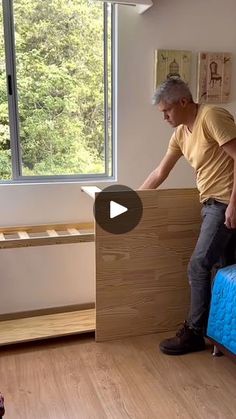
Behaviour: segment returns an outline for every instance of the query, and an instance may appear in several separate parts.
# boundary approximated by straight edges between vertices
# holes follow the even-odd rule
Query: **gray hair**
[[[169,104],[176,103],[180,100],[180,99],[185,98],[189,100],[189,102],[193,102],[193,100],[191,92],[188,86],[184,81],[179,78],[170,78],[163,82],[158,88],[155,92],[152,100],[152,104],[155,105],[159,104],[162,101]]]

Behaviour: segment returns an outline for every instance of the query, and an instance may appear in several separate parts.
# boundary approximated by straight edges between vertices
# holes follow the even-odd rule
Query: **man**
[[[187,85],[180,79],[169,79],[162,84],[155,93],[153,102],[163,114],[165,120],[176,129],[170,140],[167,152],[157,168],[147,178],[140,189],[155,189],[165,180],[180,157],[184,156],[195,170],[197,187],[199,191],[202,208],[202,224],[198,240],[188,266],[188,276],[191,289],[191,301],[189,315],[182,328],[177,332],[175,337],[166,339],[160,343],[161,351],[172,356],[205,349],[204,333],[207,325],[211,292],[211,273],[213,266],[217,264],[225,254],[227,249],[232,248],[232,242],[235,236],[236,220],[236,127],[232,115],[225,109],[208,105],[199,105],[193,101],[192,95]],[[233,263],[229,260],[223,264]]]

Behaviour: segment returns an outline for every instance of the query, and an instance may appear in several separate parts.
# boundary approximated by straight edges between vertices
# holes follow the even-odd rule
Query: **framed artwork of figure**
[[[197,99],[199,103],[223,103],[229,101],[230,93],[231,76],[232,66],[232,53],[224,53],[200,52],[198,56],[198,76],[197,95]]]

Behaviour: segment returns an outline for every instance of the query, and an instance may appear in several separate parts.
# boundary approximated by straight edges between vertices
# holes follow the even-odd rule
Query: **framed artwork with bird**
[[[154,69],[155,67],[154,82],[154,90],[163,82],[167,79],[172,78],[182,78],[188,85],[190,81],[191,61],[191,51],[175,50],[168,50],[160,49],[155,51],[154,58],[155,62]]]

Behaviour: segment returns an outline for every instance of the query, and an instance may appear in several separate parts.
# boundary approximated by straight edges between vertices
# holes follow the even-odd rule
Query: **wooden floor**
[[[231,419],[236,418],[236,365],[227,357],[212,358],[209,346],[206,351],[179,357],[171,357],[161,354],[158,349],[158,342],[168,334],[161,334],[129,338],[118,341],[95,343],[93,335],[73,337],[0,348],[0,391],[5,395],[6,413],[4,419],[121,419]]]

